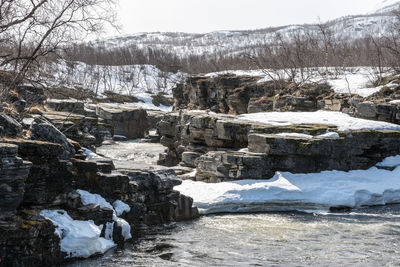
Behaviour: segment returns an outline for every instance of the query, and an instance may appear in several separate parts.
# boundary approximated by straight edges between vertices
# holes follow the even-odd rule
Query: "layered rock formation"
[[[52,111],[30,119],[25,119],[22,124],[6,115],[2,115],[7,123],[2,123],[0,146],[0,191],[2,192],[0,210],[0,263],[8,266],[59,265],[67,255],[60,247],[60,239],[64,238],[62,235],[58,236],[54,225],[40,215],[42,210],[61,210],[76,220],[93,220],[102,230],[101,237],[109,238],[119,245],[123,245],[129,234],[136,235],[144,228],[154,225],[197,218],[200,213],[192,206],[193,200],[172,189],[181,182],[172,171],[159,171],[115,170],[112,161],[107,159],[87,160],[79,144],[67,138],[53,123],[64,128],[68,118],[78,118],[86,121],[86,116],[71,113],[62,117],[63,112]],[[121,212],[119,219],[115,217],[114,210],[97,204],[84,204],[78,189],[82,189],[94,194],[98,194],[111,203],[123,200],[131,210]],[[126,233],[123,218],[131,228],[132,233]],[[147,116],[141,116],[138,123],[143,122],[147,125]],[[98,124],[97,118],[89,119],[89,125]],[[26,138],[16,139],[16,135]]]
[[[323,107],[323,98],[334,93],[327,84],[312,85],[304,85],[298,88],[293,84],[283,81],[277,81],[259,82],[260,77],[246,76],[239,76],[227,74],[214,77],[196,76],[187,78],[186,82],[177,86],[173,89],[174,101],[174,109],[206,110],[208,109],[214,112],[221,113],[238,114],[268,111],[289,111],[293,110],[304,111],[314,111]]]
[[[104,120],[108,124],[112,125],[114,128],[114,133],[118,135],[122,135],[127,137],[129,139],[143,138],[147,132],[148,128],[147,112],[143,109],[130,106],[119,105],[109,104],[100,104],[98,107],[98,116]]]
[[[250,179],[267,179],[272,177],[276,171],[288,171],[294,173],[311,173],[326,170],[341,170],[366,169],[371,167],[384,158],[390,156],[400,154],[400,132],[396,131],[366,130],[357,130],[341,132],[334,126],[309,124],[302,124],[283,126],[275,126],[249,121],[230,115],[191,111],[179,113],[167,114],[158,126],[158,131],[162,135],[161,142],[169,148],[166,153],[160,155],[159,163],[172,165],[178,162],[184,166],[197,168],[196,180],[211,182],[227,180]],[[327,132],[338,132],[337,137],[317,136]]]

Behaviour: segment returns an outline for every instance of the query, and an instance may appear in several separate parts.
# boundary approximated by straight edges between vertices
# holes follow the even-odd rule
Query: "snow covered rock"
[[[56,233],[61,239],[60,243],[61,251],[66,253],[66,258],[87,258],[98,253],[102,254],[111,248],[115,246],[114,242],[101,237],[100,236],[102,228],[89,221],[78,221],[71,218],[66,211],[60,210],[42,210],[41,215],[52,222],[56,227]]]

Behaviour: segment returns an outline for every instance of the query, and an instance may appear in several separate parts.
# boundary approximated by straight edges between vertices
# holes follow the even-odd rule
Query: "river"
[[[199,219],[192,222],[179,223],[168,225],[150,231],[140,238],[134,244],[126,245],[125,249],[115,249],[100,257],[71,263],[67,266],[215,266],[368,266],[400,266],[400,205],[365,208],[342,213],[315,213],[283,212],[252,214],[228,214],[203,216]],[[101,148],[98,151],[120,161],[124,159],[136,164],[150,164],[154,153],[163,148],[158,145],[133,142],[122,142],[115,145]],[[140,153],[137,157],[128,153]],[[148,155],[147,161],[144,157],[139,155]]]

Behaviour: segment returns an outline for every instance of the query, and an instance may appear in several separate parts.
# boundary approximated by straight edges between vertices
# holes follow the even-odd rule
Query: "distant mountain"
[[[265,43],[273,39],[276,33],[280,33],[284,36],[296,31],[311,30],[317,30],[317,24],[305,24],[303,25],[291,25],[254,30],[242,31],[219,31],[203,34],[159,32],[154,33],[141,33],[130,35],[120,36],[92,42],[91,45],[108,50],[111,50],[122,47],[128,48],[134,46],[140,49],[163,49],[181,56],[196,55],[212,55],[220,53],[224,54],[229,53],[239,53],[246,49]],[[358,15],[342,17],[325,23],[335,35],[346,39],[350,38],[355,39],[371,35],[376,36],[384,35],[387,27],[395,18],[391,11],[400,7],[400,1],[386,0],[375,7],[374,11],[364,15]]]
[[[385,0],[375,6],[374,9],[369,13],[385,13],[393,11],[400,8],[400,1],[398,0]]]

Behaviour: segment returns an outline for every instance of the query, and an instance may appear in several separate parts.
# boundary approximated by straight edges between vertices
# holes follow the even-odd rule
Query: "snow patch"
[[[303,138],[308,139],[312,139],[313,137],[312,135],[297,133],[280,133],[276,134],[277,136],[288,137]]]
[[[108,202],[101,196],[98,194],[93,194],[83,190],[79,190],[79,189],[75,191],[81,196],[82,205],[83,204],[84,206],[92,204],[97,204],[101,207],[104,208],[108,208],[114,210],[113,206]]]
[[[327,132],[327,133],[316,136],[319,138],[340,138],[340,135],[338,133],[334,132]]]
[[[383,205],[393,203],[400,203],[400,166],[391,171],[374,168],[366,170],[356,170],[347,172],[339,171],[326,171],[319,173],[302,174],[282,173],[278,172],[271,180],[244,180],[212,184],[187,180],[174,188],[183,194],[193,198],[195,207],[196,205],[202,214],[229,212],[274,211],[297,210],[327,210],[331,207],[345,206],[353,208],[368,205]]]
[[[82,147],[83,153],[85,156],[86,154],[86,160],[97,159],[104,159],[103,157],[86,148]]]
[[[117,200],[113,203],[113,207],[117,216],[119,216],[123,214],[125,212],[130,212],[131,209],[130,206],[123,202],[119,200]]]
[[[381,162],[376,165],[376,166],[383,167],[395,167],[400,166],[400,155],[396,156],[389,157],[385,159]]]
[[[117,217],[119,216],[125,211],[127,210],[127,205],[129,209],[130,212],[130,210],[129,206],[121,201],[119,203],[118,201],[114,202],[114,203],[118,210],[118,212],[116,211],[114,207],[101,196],[97,194],[93,194],[83,190],[77,190],[77,193],[81,195],[81,200],[83,205],[97,204],[104,208],[109,208],[113,210],[114,211],[113,215],[113,219],[117,224],[119,226],[122,228],[122,234],[125,240],[131,239],[132,237],[130,231],[131,233],[131,228],[129,224],[124,219]],[[117,214],[122,211],[119,215]]]
[[[71,218],[65,210],[44,210],[39,214],[49,220],[57,227],[56,232],[61,239],[60,243],[61,251],[67,253],[66,258],[87,258],[98,253],[104,254],[108,249],[115,247],[115,243],[111,240],[100,237],[102,227],[97,226],[91,221],[78,221]]]
[[[385,122],[372,121],[358,118],[354,118],[346,114],[340,112],[322,111],[318,111],[316,112],[277,112],[257,113],[240,115],[237,117],[250,121],[275,126],[288,126],[298,124],[316,124],[334,126],[338,127],[338,131],[365,130],[395,130],[400,131],[400,126],[398,125]]]

